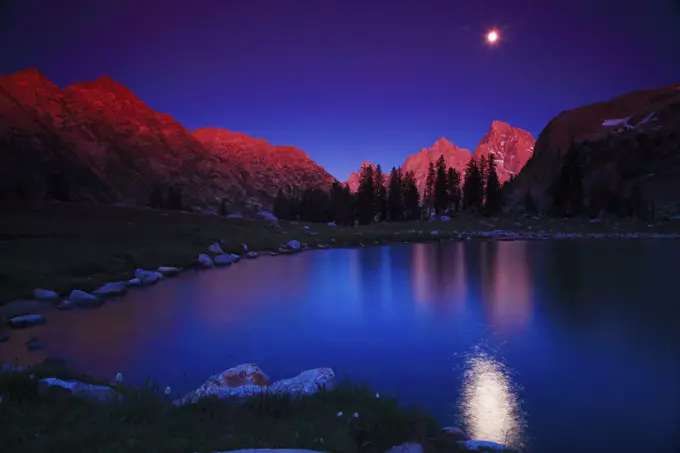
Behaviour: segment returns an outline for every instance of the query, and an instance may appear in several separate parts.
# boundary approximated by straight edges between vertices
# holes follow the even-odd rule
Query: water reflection
[[[466,244],[461,243],[449,244],[416,244],[412,246],[412,255],[411,282],[413,289],[413,297],[418,305],[424,307],[430,307],[443,311],[459,311],[464,307],[469,287],[468,267],[466,263]]]
[[[467,431],[473,439],[482,439],[500,443],[519,449],[523,447],[522,435],[524,423],[520,408],[519,399],[511,381],[509,372],[500,361],[496,360],[492,355],[476,347],[473,354],[466,360],[460,409]]]

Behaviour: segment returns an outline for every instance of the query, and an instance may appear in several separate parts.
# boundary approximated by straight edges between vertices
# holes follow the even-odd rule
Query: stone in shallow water
[[[84,291],[78,290],[72,290],[68,298],[72,303],[80,306],[87,307],[103,305],[104,301],[91,294]]]
[[[8,322],[10,326],[15,327],[26,327],[43,324],[47,321],[42,314],[27,314],[26,315],[18,316],[10,318]]]
[[[287,242],[286,241],[286,246],[290,249],[295,250],[299,250],[301,247],[301,245],[299,241],[295,240],[291,240]]]
[[[33,292],[33,296],[36,300],[47,301],[55,301],[59,299],[59,295],[55,292],[50,290],[40,289],[35,289]]]
[[[218,242],[215,242],[208,247],[208,251],[209,251],[216,254],[223,254],[225,253]]]
[[[478,440],[469,440],[465,441],[460,441],[456,443],[465,451],[479,451],[500,452],[504,452],[510,450],[505,445],[490,441]]]
[[[163,279],[163,275],[161,272],[153,271],[149,271],[141,269],[135,269],[135,278],[140,280],[141,284],[151,284]],[[127,284],[134,285],[136,283],[132,283],[132,279]]]
[[[128,285],[126,281],[121,281],[117,282],[113,282],[107,283],[94,291],[93,292],[94,296],[105,297],[109,297],[122,295],[126,293]]]
[[[230,265],[238,261],[238,257],[234,255],[230,254],[222,254],[214,257],[214,264],[219,266],[223,266]]]
[[[210,268],[214,267],[214,265],[213,261],[208,255],[204,254],[200,254],[198,257],[197,261],[199,266],[206,268]]]
[[[165,276],[174,276],[179,274],[180,270],[179,268],[175,267],[165,266],[161,266],[156,270]]]
[[[64,300],[58,304],[56,308],[60,310],[71,310],[75,308],[74,304],[69,300]]]

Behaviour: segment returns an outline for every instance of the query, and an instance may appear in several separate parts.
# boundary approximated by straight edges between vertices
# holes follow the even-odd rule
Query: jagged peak
[[[113,93],[118,96],[138,99],[138,97],[127,87],[105,74],[94,80],[87,80],[80,82],[73,83],[66,88],[68,90],[79,89],[103,91]]]
[[[38,83],[51,85],[56,86],[53,82],[42,73],[38,68],[34,67],[30,67],[15,72],[3,77],[10,80],[20,82],[21,81],[38,84]]]
[[[453,147],[457,146],[455,145],[445,137],[443,136],[442,135],[433,145],[433,147],[438,146],[455,146]]]

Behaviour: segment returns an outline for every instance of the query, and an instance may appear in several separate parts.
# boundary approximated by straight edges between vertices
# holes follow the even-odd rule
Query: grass
[[[164,453],[213,452],[244,448],[299,448],[341,453],[383,453],[390,447],[408,441],[420,442],[428,453],[456,453],[457,446],[439,435],[440,428],[434,419],[416,408],[403,408],[392,398],[376,398],[375,393],[366,387],[344,384],[309,397],[295,398],[268,395],[251,398],[242,404],[211,398],[205,399],[196,404],[174,407],[151,385],[141,389],[117,388],[126,395],[124,401],[107,404],[94,404],[59,394],[39,393],[37,380],[43,377],[56,377],[94,383],[100,382],[58,366],[41,365],[15,373],[0,373],[0,394],[5,400],[0,406],[0,444],[4,453],[96,452],[101,453]],[[352,416],[355,411],[360,415],[357,419]]]
[[[324,224],[308,224],[311,229],[306,230],[303,223],[280,222],[281,230],[271,228],[264,222],[140,208],[61,203],[20,204],[0,204],[0,304],[15,299],[29,297],[35,288],[50,289],[64,295],[72,289],[92,290],[106,282],[131,278],[136,267],[150,269],[161,266],[194,267],[198,253],[205,253],[208,245],[222,239],[225,252],[243,253],[242,242],[252,250],[264,251],[275,250],[292,238],[313,247],[320,244],[344,247],[389,242],[413,242],[437,239],[429,234],[434,229],[444,238],[460,234],[473,235],[480,232],[499,229],[517,232],[650,232],[677,233],[680,229],[680,222],[657,223],[652,226],[631,220],[606,219],[600,223],[590,223],[581,219],[533,219],[507,217],[489,218],[462,215],[446,222],[405,222],[385,223],[355,228],[328,226]]]

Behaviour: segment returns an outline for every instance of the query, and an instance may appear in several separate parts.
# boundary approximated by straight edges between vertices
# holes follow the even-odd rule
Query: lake
[[[394,394],[404,403],[418,403],[438,417],[443,424],[459,424],[475,438],[502,442],[534,452],[678,452],[680,357],[680,301],[678,297],[680,241],[567,240],[526,242],[447,242],[329,250],[244,261],[230,268],[188,273],[149,288],[139,289],[96,310],[49,313],[46,326],[12,332],[10,341],[0,345],[0,361],[7,363],[20,354],[24,363],[38,362],[47,357],[64,357],[76,368],[106,378],[122,371],[127,382],[142,384],[148,376],[180,393],[199,386],[209,375],[244,362],[256,362],[273,379],[289,377],[309,368],[331,365],[341,377],[367,382],[382,394]],[[24,342],[37,334],[47,346],[44,350],[26,353]]]

